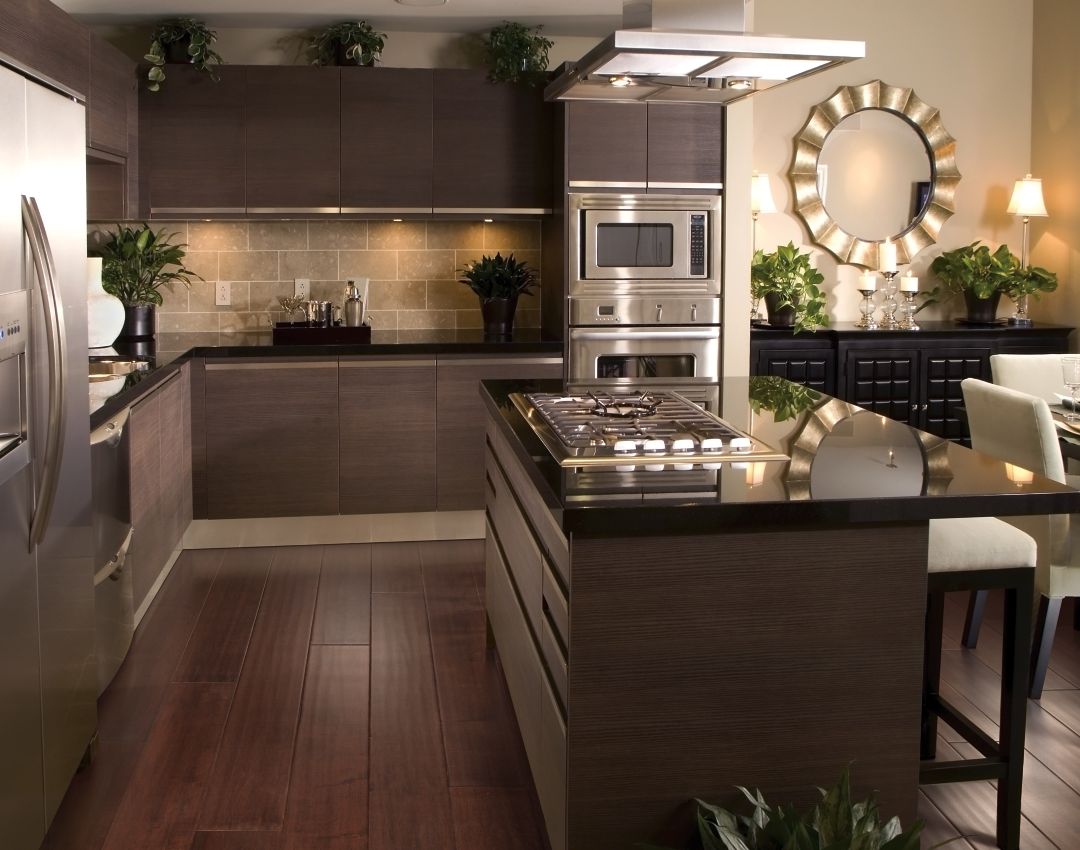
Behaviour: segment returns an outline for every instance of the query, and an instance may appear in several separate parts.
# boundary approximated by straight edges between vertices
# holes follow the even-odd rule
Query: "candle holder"
[[[863,299],[860,309],[862,313],[862,318],[855,322],[855,327],[867,330],[875,330],[879,327],[877,323],[873,318],[873,314],[874,308],[873,297],[876,290],[870,289],[858,289],[859,292]]]
[[[901,308],[903,312],[903,317],[899,323],[899,330],[918,331],[922,328],[915,322],[914,317],[916,310],[915,300],[917,292],[905,291],[901,293],[905,300]]]
[[[899,329],[900,325],[895,315],[899,305],[896,298],[896,279],[899,271],[881,271],[885,281],[883,286],[884,298],[881,309],[881,317],[879,324],[879,329],[890,330]]]

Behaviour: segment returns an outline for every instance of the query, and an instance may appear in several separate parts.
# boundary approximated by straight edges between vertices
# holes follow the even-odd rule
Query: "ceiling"
[[[506,19],[532,24],[542,24],[549,35],[603,35],[618,27],[621,22],[623,0],[447,0],[445,5],[430,7],[405,6],[390,0],[286,0],[53,0],[57,5],[83,22],[94,24],[123,24],[147,22],[178,15],[198,17],[213,27],[286,27],[300,29],[321,26],[335,21],[365,19],[381,29],[464,32],[485,29]]]

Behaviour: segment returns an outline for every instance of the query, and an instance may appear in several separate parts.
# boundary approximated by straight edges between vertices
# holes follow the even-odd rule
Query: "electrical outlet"
[[[310,279],[304,278],[294,278],[294,295],[304,300],[310,300]]]
[[[230,282],[223,282],[219,281],[216,285],[216,291],[215,302],[216,306],[231,306],[231,286]]]

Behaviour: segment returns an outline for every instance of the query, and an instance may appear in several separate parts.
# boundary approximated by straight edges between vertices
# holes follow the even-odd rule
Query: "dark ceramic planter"
[[[165,61],[168,64],[185,64],[190,63],[191,58],[188,53],[188,47],[190,42],[186,40],[167,43],[164,47]]]
[[[155,308],[151,305],[125,305],[125,321],[118,340],[136,340],[152,338],[155,332]]]
[[[995,324],[998,306],[1001,296],[1001,292],[995,292],[990,298],[982,299],[975,297],[974,293],[969,290],[964,290],[964,296],[967,312],[967,321],[971,323],[986,324]]]
[[[509,298],[492,298],[481,301],[481,309],[484,325],[484,337],[509,337],[512,333],[514,316],[517,303],[517,295]]]
[[[347,57],[347,52],[350,45],[337,44],[335,48],[335,61],[337,66],[356,66],[360,64]],[[374,67],[374,59],[368,62],[363,63],[362,67]]]
[[[795,308],[789,305],[782,308],[778,307],[783,298],[777,293],[771,292],[764,295],[769,325],[776,327],[790,327],[794,326],[795,320]]]

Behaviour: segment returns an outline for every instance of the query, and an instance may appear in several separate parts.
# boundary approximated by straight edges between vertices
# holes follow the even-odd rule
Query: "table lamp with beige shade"
[[[1015,182],[1007,213],[1022,217],[1023,229],[1021,257],[1021,267],[1026,268],[1028,264],[1029,238],[1029,223],[1031,217],[1044,217],[1048,215],[1043,196],[1041,179],[1028,174],[1024,178]],[[1031,325],[1032,321],[1027,312],[1028,294],[1020,294],[1016,299],[1016,312],[1009,320],[1011,325]]]

